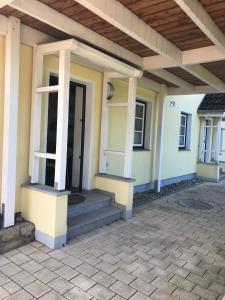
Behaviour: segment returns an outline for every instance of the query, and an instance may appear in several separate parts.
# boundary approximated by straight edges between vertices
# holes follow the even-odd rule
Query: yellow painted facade
[[[197,111],[199,105],[203,99],[204,95],[185,95],[181,96],[166,96],[165,105],[163,143],[162,175],[162,179],[166,179],[185,175],[189,174],[196,173],[196,165],[198,158],[198,149],[200,130],[200,120],[198,116]],[[187,113],[192,115],[191,137],[191,141],[190,150],[179,150],[179,140],[180,120],[180,116],[181,112]],[[172,106],[171,102],[175,102],[175,106]]]
[[[60,236],[65,235],[67,231],[67,195],[59,196],[49,194],[45,192],[41,192],[37,190],[24,187],[21,190],[21,210],[25,219],[30,221],[35,224],[35,229],[50,236],[54,238]]]
[[[204,177],[204,178],[216,181],[219,181],[219,173],[220,165],[215,163],[206,164],[204,163],[198,163],[197,166],[197,170],[196,172],[199,177]]]

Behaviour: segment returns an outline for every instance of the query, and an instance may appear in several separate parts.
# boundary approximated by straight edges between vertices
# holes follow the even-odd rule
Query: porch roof
[[[137,67],[145,72],[144,76],[154,82],[167,85],[170,94],[193,93],[218,93],[225,92],[225,75],[223,71],[225,67],[225,25],[224,21],[225,13],[225,1],[217,0],[210,1],[206,0],[155,0],[149,1],[141,0],[137,1],[129,0],[109,0],[105,6],[104,1],[98,0],[29,0],[29,5],[23,0],[2,0],[0,6],[0,14],[20,18],[22,23],[45,33],[59,40],[74,37],[99,49],[112,56]]]

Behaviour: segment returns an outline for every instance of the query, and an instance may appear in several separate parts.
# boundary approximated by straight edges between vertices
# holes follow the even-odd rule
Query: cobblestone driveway
[[[188,300],[207,299],[211,300],[222,299],[225,294],[225,183],[219,185],[213,184],[205,184],[167,197],[145,205],[136,209],[134,218],[126,223],[121,221],[84,236],[78,240],[74,240],[64,248],[60,250],[52,251],[37,242],[10,252],[0,257],[0,299],[13,299],[17,300],[38,299],[46,300],[59,299],[77,299],[81,300],[96,299],[105,300],[109,299],[118,300],[124,299],[139,300],[151,299],[156,300],[179,299]],[[215,204],[213,210],[200,211],[187,209],[178,204],[185,199],[200,200]]]

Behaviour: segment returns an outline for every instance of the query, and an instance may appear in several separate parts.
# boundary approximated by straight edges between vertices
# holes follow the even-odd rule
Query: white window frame
[[[137,99],[136,101],[135,112],[135,120],[136,122],[136,119],[143,120],[142,125],[142,129],[141,131],[135,130],[135,122],[134,123],[134,139],[135,137],[135,132],[142,133],[141,143],[139,144],[132,143],[134,148],[139,148],[143,149],[144,148],[145,140],[145,131],[146,115],[146,107],[147,103]],[[136,117],[136,110],[137,106],[139,106],[143,107],[143,113],[142,117]]]
[[[187,135],[188,118],[188,114],[183,112],[181,112],[180,119],[179,135],[179,149],[186,149]],[[180,144],[180,137],[183,137],[184,139],[184,143],[182,144]],[[185,118],[185,125],[183,125],[181,121],[184,116]],[[184,134],[181,134],[181,127],[185,129],[184,132]]]

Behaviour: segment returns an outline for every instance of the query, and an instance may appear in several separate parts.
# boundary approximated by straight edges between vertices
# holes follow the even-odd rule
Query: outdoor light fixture
[[[113,96],[114,92],[114,87],[111,82],[108,82],[107,85],[107,100],[111,100]]]

